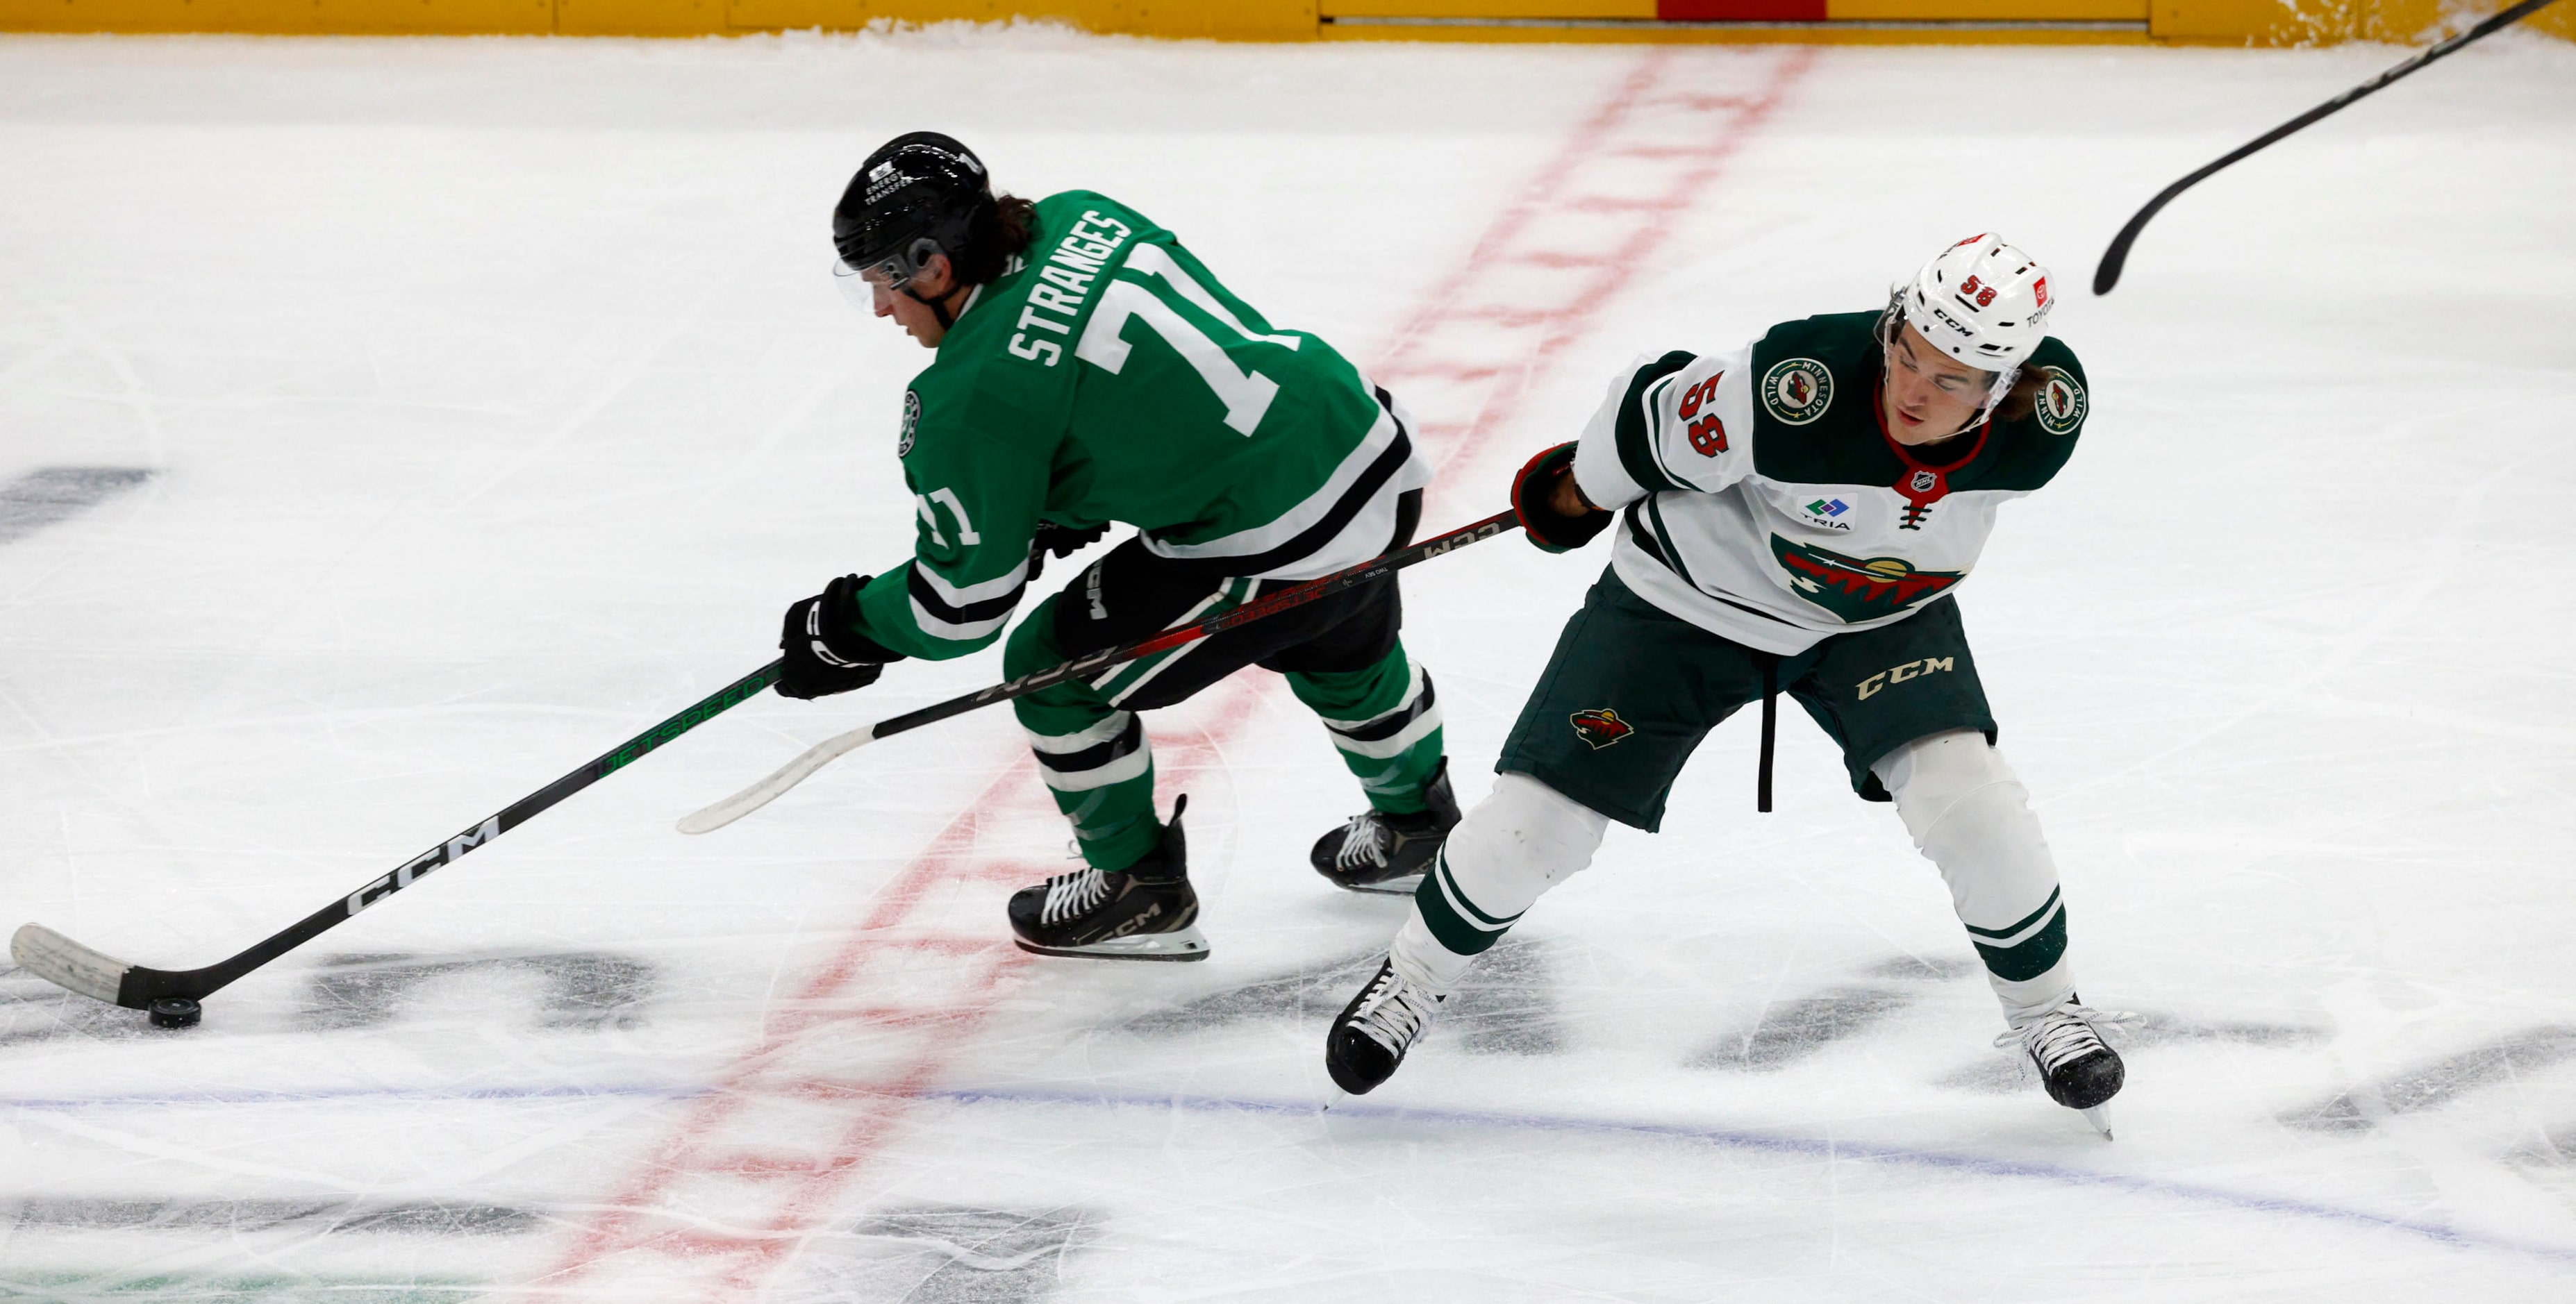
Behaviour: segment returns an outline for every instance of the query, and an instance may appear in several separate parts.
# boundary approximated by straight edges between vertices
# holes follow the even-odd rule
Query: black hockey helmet
[[[936,132],[912,132],[893,139],[870,155],[847,187],[834,212],[833,235],[844,278],[879,272],[891,289],[903,290],[935,254],[944,254],[954,264],[971,239],[992,221],[997,206],[985,167],[966,145]]]

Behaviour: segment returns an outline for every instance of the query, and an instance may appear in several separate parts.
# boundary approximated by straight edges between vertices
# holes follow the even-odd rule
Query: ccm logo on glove
[[[875,643],[859,630],[858,598],[871,576],[847,575],[831,581],[823,593],[796,603],[786,611],[780,646],[783,656],[777,691],[784,697],[811,699],[864,688],[877,680],[884,664],[903,657]]]

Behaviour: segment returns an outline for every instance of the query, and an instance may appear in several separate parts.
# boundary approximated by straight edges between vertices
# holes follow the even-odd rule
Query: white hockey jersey
[[[1797,653],[1830,635],[1896,622],[1958,586],[1972,570],[1994,524],[1998,506],[2042,487],[2070,457],[2089,407],[2082,372],[2074,354],[2052,336],[2025,365],[2046,378],[2035,411],[2015,421],[1990,421],[1928,462],[1886,435],[1878,398],[1883,360],[1874,333],[1876,311],[1785,322],[1745,348],[1723,355],[1668,354],[1621,374],[1581,437],[1575,464],[1577,483],[1593,504],[1622,512],[1612,566],[1626,586],[1670,614],[1738,643],[1783,656]]]

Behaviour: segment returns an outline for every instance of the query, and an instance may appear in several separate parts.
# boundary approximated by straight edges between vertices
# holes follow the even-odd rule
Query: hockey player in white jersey
[[[1367,1092],[1389,1077],[1471,965],[1551,887],[1588,865],[1611,819],[1653,832],[1673,778],[1707,731],[1742,705],[1787,691],[1842,747],[1853,788],[1866,799],[1892,802],[1917,848],[1938,867],[2005,1014],[2007,1045],[2032,1058],[2051,1097],[2108,1129],[2099,1108],[2121,1088],[2125,1069],[2096,1026],[2115,1019],[2080,1004],[2067,954],[2067,914],[2051,853],[2002,754],[1952,593],[1974,567],[2002,503],[2040,489],[2071,456],[2088,410],[2083,371],[2071,351],[2044,331],[2052,300],[2046,269],[1992,234],[1945,249],[1881,309],[1787,322],[1731,354],[1673,353],[1620,374],[1579,441],[1546,450],[1520,471],[1513,499],[1532,542],[1563,552],[1618,524],[1613,562],[1565,628],[1499,759],[1496,788],[1450,835],[1383,964],[1329,1029],[1326,1066],[1345,1091]]]

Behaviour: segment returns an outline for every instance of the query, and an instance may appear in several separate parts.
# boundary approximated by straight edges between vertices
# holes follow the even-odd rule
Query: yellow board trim
[[[1654,0],[1324,0],[1320,11],[1325,18],[1356,17],[1519,18],[1613,18],[1652,19],[1657,15]]]

